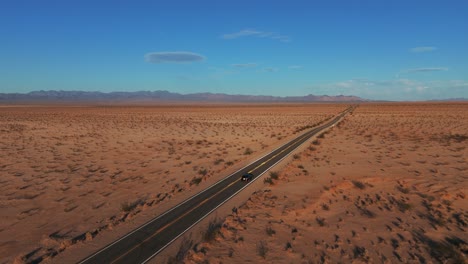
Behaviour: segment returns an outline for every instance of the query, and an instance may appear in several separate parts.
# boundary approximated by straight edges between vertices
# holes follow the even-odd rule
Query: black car
[[[247,182],[252,180],[253,178],[253,174],[251,173],[246,173],[242,175],[241,180],[242,181],[247,181]]]

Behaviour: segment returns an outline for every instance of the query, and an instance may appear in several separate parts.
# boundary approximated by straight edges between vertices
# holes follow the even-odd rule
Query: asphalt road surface
[[[240,170],[230,175],[157,217],[100,250],[78,263],[82,264],[123,263],[127,264],[136,263],[144,263],[148,261],[159,253],[171,243],[197,223],[247,186],[249,183],[240,180],[242,175],[246,172],[251,172],[254,176],[253,181],[260,176],[271,167],[283,159],[299,146],[311,137],[324,129],[333,125],[352,108],[349,108],[331,120],[319,126],[308,131]]]

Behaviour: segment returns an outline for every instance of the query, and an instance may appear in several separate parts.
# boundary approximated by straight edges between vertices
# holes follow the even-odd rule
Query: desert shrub
[[[143,203],[144,202],[140,199],[137,200],[133,202],[125,202],[121,203],[121,210],[125,212],[130,212],[134,210],[139,204]]]
[[[268,252],[269,251],[268,246],[266,242],[266,241],[261,240],[258,244],[257,242],[257,251],[258,255],[265,259]]]
[[[273,227],[268,226],[267,228],[266,226],[266,233],[270,236],[274,235],[275,233],[276,235],[276,231],[273,229],[271,228]]]
[[[274,171],[270,172],[270,175],[271,179],[276,180],[278,179],[279,175],[279,173],[277,172],[272,172]]]
[[[300,159],[300,155],[298,154],[294,154],[293,157],[293,159],[297,160]]]
[[[411,191],[409,190],[411,189],[400,186],[397,186],[397,189],[401,192],[405,194],[407,194]]]
[[[413,205],[409,203],[407,203],[403,201],[397,201],[397,204],[398,208],[401,212],[405,212],[413,208]]]
[[[290,242],[287,242],[285,246],[285,250],[292,249],[292,246]]]
[[[268,177],[264,179],[264,183],[269,183],[271,185],[275,184],[274,183],[271,177]]]
[[[231,166],[235,163],[231,161],[228,161],[225,163],[227,166]]]
[[[417,241],[418,241],[425,245],[429,253],[434,260],[437,260],[437,263],[466,263],[466,260],[462,253],[457,249],[456,244],[454,247],[454,241],[446,238],[446,241],[438,241],[430,238],[423,233],[419,232],[414,232],[413,234]]]
[[[362,215],[364,215],[370,218],[375,218],[376,216],[376,214],[368,209],[366,208],[358,208]]]
[[[364,260],[368,260],[370,258],[366,255],[368,254],[367,250],[363,247],[355,246],[353,250],[354,258],[359,258]]]
[[[320,142],[317,140],[315,140],[311,143],[314,145],[320,145]]]
[[[244,152],[244,155],[249,155],[253,153],[253,150],[249,148],[246,148]]]
[[[352,183],[356,188],[361,189],[361,190],[366,188],[366,186],[363,182],[355,180],[353,180]]]
[[[204,235],[204,239],[206,242],[210,242],[214,240],[216,237],[221,227],[221,223],[219,219],[215,219],[211,221],[210,221],[206,231]]]
[[[218,159],[214,161],[215,166],[216,165],[220,165],[219,164],[224,161],[224,159]]]
[[[204,169],[200,169],[198,172],[200,175],[205,176],[207,175],[208,171],[206,168],[202,168]]]
[[[325,218],[317,217],[316,216],[316,221],[319,225],[320,226],[322,227],[325,226]]]
[[[185,238],[182,242],[176,255],[177,256],[170,257],[167,262],[167,264],[176,264],[183,263],[185,257],[191,248],[193,244],[193,241]]]
[[[468,135],[456,134],[450,134],[452,135],[448,135],[444,137],[448,140],[452,140],[457,142],[460,143],[468,139]]]
[[[197,185],[201,183],[199,182],[201,182],[203,178],[201,177],[196,177],[192,178],[192,179],[190,183],[190,185]]]

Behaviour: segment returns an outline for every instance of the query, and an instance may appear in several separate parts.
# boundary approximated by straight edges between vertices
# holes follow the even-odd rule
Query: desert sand
[[[252,194],[248,201],[227,217],[214,222],[206,232],[205,240],[188,249],[183,262],[188,263],[467,263],[468,235],[467,231],[468,211],[467,195],[468,191],[467,155],[468,129],[468,103],[388,103],[383,104],[362,104],[339,124],[313,140],[304,151],[294,154],[292,161],[266,176],[264,188]]]
[[[0,263],[47,262],[58,255],[87,243],[84,254],[90,254],[110,240],[103,239],[100,245],[97,241],[102,237],[112,237],[116,231],[134,228],[128,222],[137,221],[143,213],[150,217],[160,214],[163,207],[182,201],[190,192],[211,184],[234,170],[292,138],[305,129],[346,109],[346,104],[304,104],[265,105],[221,105],[105,106],[0,106]]]

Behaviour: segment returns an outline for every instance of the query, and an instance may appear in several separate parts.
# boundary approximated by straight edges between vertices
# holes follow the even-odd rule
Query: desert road
[[[219,181],[206,189],[184,201],[161,215],[155,218],[133,231],[79,262],[80,264],[123,263],[144,263],[148,261],[159,253],[176,239],[224,203],[243,189],[249,184],[257,179],[265,172],[283,159],[299,146],[324,129],[335,124],[346,114],[353,108],[349,108],[329,121],[304,133],[236,172]],[[254,176],[253,180],[247,183],[240,180],[241,176],[246,172],[251,172]]]

